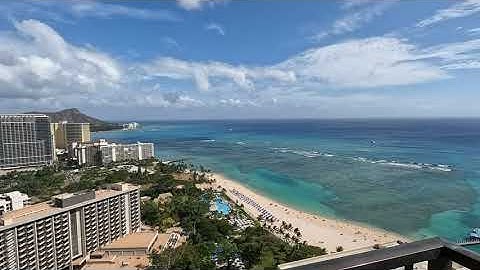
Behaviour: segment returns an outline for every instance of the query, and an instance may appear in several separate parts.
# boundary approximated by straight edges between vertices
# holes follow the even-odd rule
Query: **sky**
[[[136,1],[33,1],[3,0],[0,9],[0,111],[10,113],[37,110],[51,111],[75,107],[88,114],[112,120],[210,119],[249,118],[341,118],[364,117],[480,117],[480,0],[425,0],[409,1],[393,0],[309,1],[305,0],[259,1],[208,0]]]

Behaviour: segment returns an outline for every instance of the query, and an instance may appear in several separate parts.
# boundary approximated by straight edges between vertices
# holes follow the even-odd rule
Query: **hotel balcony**
[[[341,253],[328,255],[297,261],[279,265],[279,269],[300,270],[385,270],[389,269],[410,270],[416,269],[437,270],[468,269],[475,270],[480,269],[480,255],[463,247],[453,244],[439,238],[432,238],[424,240],[403,244],[397,246],[344,256],[340,257]]]

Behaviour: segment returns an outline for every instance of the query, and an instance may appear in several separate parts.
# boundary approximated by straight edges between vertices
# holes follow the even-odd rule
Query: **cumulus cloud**
[[[8,109],[14,104],[33,107],[38,106],[57,108],[82,105],[99,107],[190,108],[217,106],[238,108],[302,104],[306,102],[316,103],[324,90],[340,92],[345,88],[376,88],[411,85],[450,78],[452,69],[469,69],[480,68],[480,39],[422,47],[411,44],[408,40],[391,37],[377,37],[344,41],[331,45],[314,47],[277,63],[262,66],[246,65],[237,65],[216,61],[190,61],[167,57],[162,57],[139,63],[121,62],[91,46],[80,46],[69,43],[51,27],[37,20],[25,20],[14,24],[14,32],[0,32],[0,105]],[[193,88],[189,84],[184,81],[193,83]]]
[[[433,16],[423,20],[418,23],[416,27],[424,27],[428,26],[448,20],[456,18],[465,17],[476,14],[480,12],[480,0],[466,0],[461,2],[457,1],[452,1],[453,5],[452,5],[447,8],[438,10]]]
[[[232,85],[240,89],[256,90],[262,90],[273,87],[295,91],[327,88],[367,88],[409,85],[451,78],[447,70],[458,69],[477,68],[479,56],[480,40],[472,40],[464,42],[445,44],[423,48],[410,44],[407,40],[391,37],[376,37],[346,41],[331,45],[313,48],[273,65],[267,66],[236,66],[220,62],[196,62],[164,57],[143,65],[142,70],[149,76],[179,80],[192,80],[198,89],[203,90],[227,88],[235,89]]]
[[[142,69],[150,76],[163,77],[174,79],[189,79],[194,81],[198,89],[203,90],[208,90],[211,86],[211,80],[213,80],[218,84],[231,82],[242,89],[254,89],[254,80],[271,80],[281,82],[291,82],[295,81],[295,77],[294,73],[273,68],[255,67],[235,66],[220,62],[197,62],[187,61],[166,57],[161,57],[150,63],[142,65]]]
[[[124,99],[123,102],[119,102],[113,103],[120,107],[128,107],[135,106],[151,108],[172,108],[170,107],[178,108],[204,107],[205,103],[201,101],[187,95],[179,94],[166,94],[162,95],[154,94],[145,94],[141,95],[135,95],[128,99]]]
[[[112,58],[107,54],[85,47],[80,47],[69,44],[54,30],[44,23],[34,20],[26,20],[15,23],[16,32],[12,34],[6,34],[0,35],[0,97],[42,97],[75,93],[84,93],[95,92],[101,89],[118,87],[123,73],[122,67]]]
[[[208,5],[212,6],[216,4],[217,3],[225,1],[223,0],[177,0],[178,5],[182,8],[188,10],[198,10],[202,9],[205,5]]]
[[[208,30],[213,31],[219,34],[220,35],[225,36],[226,33],[225,32],[224,27],[219,24],[215,23],[210,23],[206,25],[205,24],[205,29]]]

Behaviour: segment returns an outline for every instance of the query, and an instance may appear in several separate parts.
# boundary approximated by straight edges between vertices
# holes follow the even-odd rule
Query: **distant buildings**
[[[136,122],[129,122],[131,123],[126,123],[122,125],[124,131],[125,130],[134,130],[139,128],[141,126]]]
[[[101,140],[96,142],[80,143],[74,143],[72,146],[72,150],[76,158],[79,165],[97,165],[128,160],[141,160],[150,158],[154,156],[154,147],[153,143],[145,143],[139,142],[132,144],[123,144],[109,143],[105,140]]]
[[[113,162],[123,161],[128,160],[141,160],[150,158],[154,156],[154,147],[153,143],[146,143],[138,142],[131,144],[119,144],[111,143],[100,147],[100,151],[102,152],[102,162],[105,164]]]
[[[74,142],[81,143],[88,142],[91,140],[90,127],[90,123],[71,123],[66,121],[64,122],[56,123],[52,123],[51,126],[53,137],[54,135],[55,148],[68,150]]]
[[[102,164],[102,155],[99,146],[109,144],[104,140],[94,142],[78,143],[73,143],[71,151],[72,156],[77,160],[78,165],[82,165],[91,166],[98,165]]]
[[[96,165],[107,164],[113,162],[129,160],[141,160],[150,158],[154,156],[154,147],[152,143],[143,143],[139,142],[132,144],[123,144],[109,143],[103,140],[91,142],[90,123],[73,123],[67,122],[51,123],[48,116],[40,114],[6,114],[0,116],[0,169],[13,169],[25,167],[35,167],[39,166],[50,165],[57,160],[57,154],[63,156],[65,160],[75,158],[79,165]],[[124,124],[124,129],[129,130],[138,128],[139,124],[135,122]]]
[[[138,187],[128,184],[112,184],[110,189],[58,195],[53,197],[51,202],[40,203],[5,213],[0,219],[0,270],[29,269],[39,270],[60,269],[69,269],[83,265],[91,253],[115,240],[140,230],[140,196]]]
[[[54,148],[50,126],[50,122],[48,116],[39,114],[5,114],[0,116],[0,169],[5,169],[46,165],[52,164],[54,157]]]

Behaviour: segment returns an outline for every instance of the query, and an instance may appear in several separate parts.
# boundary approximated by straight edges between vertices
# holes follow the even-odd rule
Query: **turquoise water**
[[[277,200],[307,211],[362,222],[417,238],[438,235],[454,240],[463,237],[471,227],[480,227],[480,119],[411,120],[389,119],[385,120],[296,120],[228,121],[156,122],[143,123],[143,128],[135,131],[114,131],[96,133],[94,137],[126,142],[154,141],[156,156],[166,159],[184,158],[190,162],[202,164]]]
[[[216,198],[214,204],[215,202],[216,211],[217,211],[224,215],[228,215],[230,213],[231,209],[229,204],[221,198]]]

